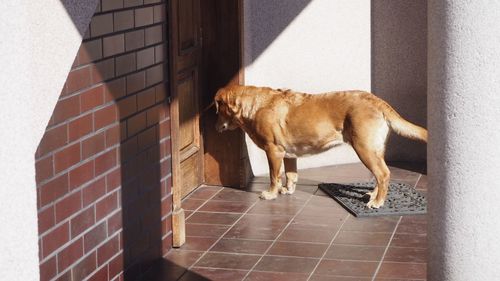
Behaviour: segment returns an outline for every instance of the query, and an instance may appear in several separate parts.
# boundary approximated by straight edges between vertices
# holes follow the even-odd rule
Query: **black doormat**
[[[323,183],[319,184],[319,188],[329,195],[344,207],[348,211],[357,217],[383,216],[394,215],[411,215],[426,214],[427,202],[425,197],[409,185],[402,183],[390,183],[388,191],[388,195],[383,207],[376,209],[371,209],[366,207],[369,197],[366,193],[374,190],[375,182],[368,182],[366,183],[351,183],[347,184],[327,183]]]

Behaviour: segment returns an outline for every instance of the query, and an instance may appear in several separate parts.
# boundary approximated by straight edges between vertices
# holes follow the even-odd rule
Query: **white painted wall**
[[[0,35],[0,64],[1,68],[0,83],[1,87],[0,98],[0,196],[0,271],[2,280],[39,280],[37,214],[35,171],[34,158],[35,152],[48,122],[81,42],[83,34],[97,5],[97,0],[80,1],[76,0],[46,0],[42,1],[18,0],[16,1],[4,1],[0,10]]]
[[[371,81],[370,32],[370,0],[286,0],[245,0],[244,5],[244,46],[245,84],[260,86],[283,87],[310,93],[317,93],[329,91],[351,89],[370,90]],[[319,155],[299,159],[298,163],[299,169],[359,161],[351,146],[341,146]],[[268,167],[264,152],[254,145],[247,136],[247,145],[254,174],[259,175],[268,173]]]

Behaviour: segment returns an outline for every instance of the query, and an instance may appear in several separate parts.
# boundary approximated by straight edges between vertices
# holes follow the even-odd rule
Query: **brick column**
[[[498,240],[500,233],[500,205],[498,201],[500,162],[500,1],[437,0],[430,0],[428,8],[428,84],[429,88],[428,107],[428,124],[430,136],[428,147],[429,175],[429,234],[428,281],[466,281],[470,280],[481,281],[498,280],[500,273],[500,244]]]
[[[155,260],[160,258],[171,248],[171,213],[172,197],[171,193],[170,130],[169,106],[166,102],[168,85],[166,81],[166,23],[165,2],[161,0],[138,1],[124,0],[100,0],[59,97],[58,101],[35,156],[37,179],[41,280],[65,279],[82,280],[89,278],[95,280],[134,280],[148,269]]]

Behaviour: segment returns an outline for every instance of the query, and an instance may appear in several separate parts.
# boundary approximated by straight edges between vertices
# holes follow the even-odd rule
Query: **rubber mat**
[[[383,207],[376,209],[371,209],[366,207],[369,197],[366,193],[374,190],[375,182],[368,182],[366,183],[350,183],[346,184],[328,183],[319,184],[319,188],[332,197],[348,211],[357,217],[383,216],[394,215],[400,216],[403,215],[410,215],[425,214],[427,209],[427,201],[425,197],[408,184],[391,182],[389,186],[388,196]]]

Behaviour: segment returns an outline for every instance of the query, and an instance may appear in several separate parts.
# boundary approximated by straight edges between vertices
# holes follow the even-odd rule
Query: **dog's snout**
[[[225,129],[226,131],[228,126],[227,123],[221,123],[223,124],[217,123],[215,127],[216,127],[216,129],[219,133],[224,131]]]

